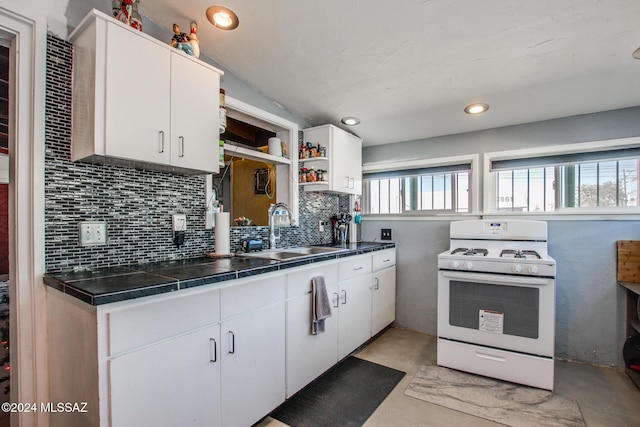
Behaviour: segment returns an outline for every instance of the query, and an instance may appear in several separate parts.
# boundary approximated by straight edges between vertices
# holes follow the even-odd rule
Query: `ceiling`
[[[407,0],[396,2],[373,0],[265,0],[257,1],[235,0],[142,0],[139,6],[141,14],[170,32],[174,22],[187,29],[191,20],[197,20],[201,51],[249,85],[312,126],[331,123],[349,130],[364,139],[364,146],[420,139],[640,105],[640,61],[631,56],[640,45],[640,0],[539,0],[526,2],[510,0]],[[224,31],[211,26],[205,16],[206,8],[215,4],[229,7],[239,15],[240,25],[235,31]],[[472,101],[490,104],[488,112],[478,116],[467,116],[462,109]],[[361,119],[360,125],[348,128],[339,122],[343,116],[355,116]]]

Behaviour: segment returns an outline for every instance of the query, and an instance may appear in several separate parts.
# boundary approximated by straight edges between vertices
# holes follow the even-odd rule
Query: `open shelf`
[[[290,159],[280,156],[276,156],[258,151],[242,147],[229,142],[225,142],[224,149],[225,154],[234,157],[241,157],[247,159],[259,161],[268,163],[286,165],[291,165],[292,163]]]
[[[303,158],[298,160],[300,164],[305,163],[305,164],[314,163],[318,163],[330,160],[326,157],[311,157],[309,158]]]

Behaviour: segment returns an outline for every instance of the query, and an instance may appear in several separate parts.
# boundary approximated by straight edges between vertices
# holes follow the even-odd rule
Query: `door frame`
[[[40,402],[48,402],[48,365],[46,292],[42,279],[44,272],[44,172],[45,118],[46,42],[46,20],[30,11],[22,11],[20,5],[11,5],[11,10],[0,6],[0,37],[7,39],[11,45],[10,98],[9,180],[10,306],[10,364],[11,402],[32,402],[39,406]],[[11,424],[22,426],[49,426],[49,416],[39,411],[35,413],[11,413]]]

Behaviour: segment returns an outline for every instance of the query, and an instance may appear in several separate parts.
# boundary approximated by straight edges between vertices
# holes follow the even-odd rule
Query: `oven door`
[[[550,357],[554,357],[555,315],[555,280],[551,278],[516,276],[484,273],[440,270],[438,280],[438,337],[502,349]]]

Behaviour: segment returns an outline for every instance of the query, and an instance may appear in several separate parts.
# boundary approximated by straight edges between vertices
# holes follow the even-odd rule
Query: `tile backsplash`
[[[74,269],[153,262],[173,259],[199,257],[214,250],[214,231],[204,229],[204,206],[205,176],[186,176],[154,171],[133,169],[109,164],[92,164],[70,161],[73,44],[49,34],[47,46],[45,170],[45,252],[46,270],[50,272]],[[336,212],[349,210],[349,197],[330,194],[301,192],[299,209],[300,227],[281,227],[278,246],[330,243],[332,238],[330,224],[320,234],[318,224],[320,220],[328,221]],[[107,246],[79,246],[78,227],[81,221],[105,221],[107,225]],[[262,239],[266,247],[268,243],[268,227],[231,227],[231,251],[237,250],[242,240],[249,237]],[[187,217],[188,228],[184,246],[178,248],[172,243],[171,218],[172,213],[184,213]],[[135,121],[135,110],[131,118]]]

